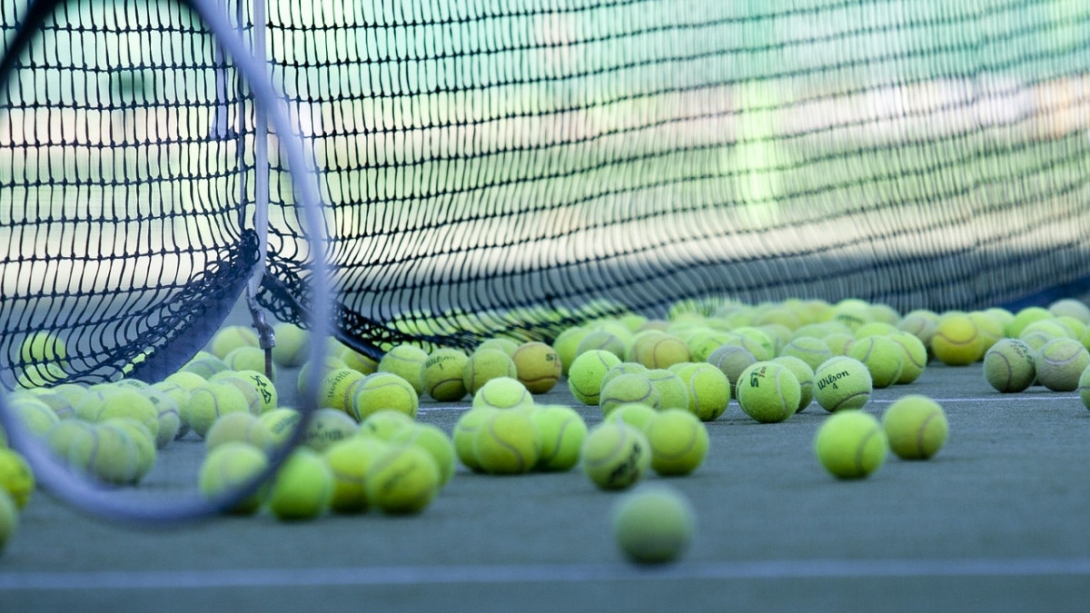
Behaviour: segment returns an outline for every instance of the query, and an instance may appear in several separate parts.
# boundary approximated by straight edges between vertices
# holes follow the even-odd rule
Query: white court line
[[[984,559],[955,560],[935,559],[821,560],[780,560],[749,562],[684,563],[658,568],[611,564],[528,565],[518,566],[418,566],[172,571],[0,572],[0,591],[37,590],[121,590],[287,587],[384,586],[443,584],[586,583],[607,581],[686,580],[737,580],[830,578],[834,579],[885,578],[1080,576],[1090,574],[1090,558]]]

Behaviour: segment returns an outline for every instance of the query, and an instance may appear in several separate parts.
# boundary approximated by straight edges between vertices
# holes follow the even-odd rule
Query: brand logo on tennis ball
[[[846,370],[838,373],[828,375],[818,380],[817,384],[819,390],[823,389],[826,387],[831,386],[835,389],[839,389],[838,388],[835,382],[840,379],[849,376],[849,374]]]
[[[750,387],[759,387],[759,381],[766,376],[767,367],[760,367],[752,372],[750,378]]]
[[[441,368],[443,363],[454,359],[454,356],[448,355],[442,355],[438,356],[433,356],[428,358],[425,363],[425,368],[429,368],[438,364]]]
[[[623,463],[619,465],[610,473],[609,482],[612,483],[624,479],[626,480],[637,468],[638,462],[643,452],[641,445],[637,443],[633,445],[631,452]]]

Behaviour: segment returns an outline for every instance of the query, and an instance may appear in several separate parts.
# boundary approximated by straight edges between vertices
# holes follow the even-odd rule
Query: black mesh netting
[[[269,2],[265,50],[273,82],[286,96],[292,120],[309,143],[324,202],[341,337],[364,350],[412,337],[465,345],[495,334],[547,337],[564,324],[623,306],[652,314],[685,297],[727,297],[753,302],[798,296],[833,300],[854,296],[908,308],[965,309],[1009,302],[1090,276],[1088,187],[1090,154],[1090,3],[1045,0],[725,2],[721,0],[373,0],[293,3]],[[18,72],[11,110],[0,124],[0,231],[6,241],[0,349],[11,362],[28,332],[47,327],[85,350],[71,373],[109,372],[137,354],[170,344],[217,299],[237,296],[255,258],[248,229],[252,194],[247,99],[198,26],[155,3],[78,1],[46,28]],[[284,320],[304,319],[309,253],[285,167],[272,155],[269,260],[260,300]],[[139,53],[75,52],[80,36],[102,49],[127,45]],[[236,8],[248,37],[254,34],[248,5]],[[19,12],[1,8],[9,31]]]

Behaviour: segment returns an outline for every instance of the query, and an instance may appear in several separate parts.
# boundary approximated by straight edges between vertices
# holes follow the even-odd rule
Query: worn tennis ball
[[[576,358],[569,371],[568,380],[569,389],[576,398],[585,405],[594,406],[599,404],[603,378],[610,369],[622,363],[620,358],[610,352],[602,350],[591,350],[580,354]]]
[[[5,547],[18,528],[19,523],[18,508],[16,504],[8,493],[0,489],[0,553],[2,553]]]
[[[801,398],[801,387],[796,377],[787,367],[774,362],[767,361],[755,363],[742,372],[737,383],[737,397],[742,410],[752,418],[761,423],[778,423],[786,420],[796,412]]]
[[[353,437],[352,439],[339,441],[326,449],[323,456],[330,469],[334,482],[333,494],[330,503],[330,508],[333,512],[345,514],[365,512],[369,507],[370,502],[367,497],[365,483],[365,475],[378,458],[389,448],[385,441],[369,437]]]
[[[978,311],[969,313],[967,316],[977,327],[980,340],[980,347],[983,354],[997,342],[1004,337],[1005,327],[1001,322],[984,312]]]
[[[334,489],[334,479],[330,469],[321,455],[309,447],[298,447],[284,460],[273,481],[266,502],[268,508],[278,520],[302,520],[315,518],[323,513],[329,508]]]
[[[247,379],[239,376],[237,371],[225,371],[227,372],[218,373],[209,378],[209,382],[221,382],[230,384],[237,388],[243,395],[246,399],[246,411],[254,415],[260,415],[263,411],[263,403],[262,396],[255,386]]]
[[[895,383],[900,384],[906,384],[914,382],[924,372],[928,359],[928,353],[925,344],[914,335],[907,332],[898,332],[886,337],[897,345],[902,354],[902,369],[901,374]]]
[[[1090,409],[1090,367],[1086,368],[1080,376],[1078,391],[1079,391],[1080,399],[1086,408]]]
[[[357,434],[360,426],[352,417],[336,409],[317,409],[311,416],[302,436],[301,444],[311,448],[320,453],[324,452],[328,447],[340,441],[352,438]]]
[[[998,391],[1004,393],[1021,392],[1030,387],[1037,378],[1036,369],[1036,353],[1029,345],[1017,339],[1006,338],[999,341],[989,349],[984,358],[983,367],[985,378],[990,385]]]
[[[343,369],[348,369],[349,367],[343,360],[335,356],[327,355],[318,360],[311,359],[304,364],[299,371],[297,378],[297,390],[300,395],[305,396],[309,395],[307,386],[309,385],[310,373],[313,369],[318,368],[322,372],[322,377],[319,381],[319,394],[322,390],[322,380],[332,372]]]
[[[22,455],[16,451],[8,448],[0,448],[0,489],[8,494],[19,509],[24,508],[30,499],[35,487],[35,478],[30,466]]]
[[[822,466],[830,473],[839,479],[853,479],[866,477],[881,467],[885,460],[889,447],[885,432],[875,417],[862,411],[850,410],[839,412],[827,418],[818,429],[814,444],[815,452]]]
[[[474,448],[474,441],[477,433],[488,420],[499,409],[485,408],[476,408],[462,414],[456,423],[453,431],[452,438],[457,456],[464,466],[475,472],[481,472],[482,468],[477,460]]]
[[[934,312],[927,310],[919,309],[907,313],[897,325],[898,330],[911,334],[923,343],[925,348],[929,346],[939,321],[939,316]]]
[[[293,368],[298,367],[305,363],[308,358],[310,349],[310,335],[308,331],[294,324],[286,322],[279,322],[273,325],[275,344],[271,351],[273,360],[276,365],[286,368]]]
[[[801,359],[791,356],[781,356],[770,360],[785,367],[795,376],[799,383],[800,391],[799,401],[796,413],[804,411],[811,403],[813,399],[815,379],[813,370]]]
[[[666,369],[675,364],[691,361],[691,354],[688,345],[676,336],[668,334],[651,335],[650,340],[640,345],[635,356],[637,362],[642,364],[649,369]]]
[[[240,371],[247,370],[265,373],[266,358],[264,349],[256,347],[240,347],[233,350],[223,359],[225,364],[233,371]],[[274,362],[270,371],[271,373],[270,380],[275,381],[277,376],[278,370]]]
[[[106,483],[122,485],[133,483],[138,470],[139,458],[139,451],[136,444],[126,432],[115,428],[104,428],[97,424],[92,429],[72,438],[67,459],[70,465]]]
[[[136,451],[136,465],[129,484],[136,484],[146,476],[154,467],[157,457],[157,452],[153,435],[140,423],[129,418],[112,418],[103,421],[98,425],[103,429],[113,428],[119,430],[131,440]]]
[[[431,503],[439,491],[440,481],[439,470],[430,454],[416,446],[390,444],[384,452],[376,458],[364,478],[366,494],[370,503],[384,513],[395,515],[405,515],[421,513]]]
[[[900,346],[885,336],[869,336],[858,339],[852,346],[848,355],[866,365],[871,375],[872,384],[874,388],[883,388],[891,386],[899,380],[904,367],[904,353]]]
[[[567,471],[574,467],[579,461],[581,449],[587,433],[587,427],[581,416],[569,406],[549,405],[541,408],[530,416],[541,436],[541,451],[535,468],[544,471]]]
[[[176,439],[181,426],[181,416],[182,412],[179,404],[169,395],[157,389],[150,387],[138,392],[152,403],[157,413],[158,428],[155,438],[156,447],[159,449],[163,448],[172,441]],[[185,399],[188,404],[188,393],[185,391]]]
[[[467,391],[464,381],[464,372],[469,359],[462,351],[450,348],[441,348],[432,352],[425,361],[422,376],[422,382],[424,390],[429,396],[438,401],[445,402],[453,402],[458,401],[465,397]]]
[[[516,379],[501,377],[491,380],[481,387],[474,396],[472,406],[476,408],[486,407],[500,409],[511,409],[523,407],[532,407],[534,403],[533,397],[523,384]]]
[[[273,436],[268,425],[257,416],[247,412],[235,412],[224,415],[216,420],[209,429],[204,439],[207,450],[211,451],[229,442],[241,442],[252,446],[263,452],[267,452],[273,448]]]
[[[634,427],[642,432],[647,423],[654,417],[659,414],[659,411],[647,405],[638,403],[621,404],[613,410],[606,419],[606,421],[617,422],[621,422]]]
[[[654,369],[645,371],[642,376],[650,382],[659,393],[659,409],[666,409],[675,408],[688,410],[690,401],[688,387],[685,382],[677,374],[665,369]]]
[[[252,328],[242,325],[229,325],[223,327],[215,333],[208,346],[209,351],[219,359],[224,360],[234,350],[241,347],[259,348],[259,338]]]
[[[854,358],[839,356],[824,362],[815,373],[815,398],[822,407],[831,413],[845,409],[860,409],[866,404],[873,390],[870,373],[866,366]]]
[[[606,371],[601,380],[600,388],[604,387],[614,378],[623,374],[637,374],[644,375],[649,372],[647,368],[641,364],[633,362],[622,362]]]
[[[279,407],[258,417],[268,428],[271,437],[270,450],[281,447],[293,436],[295,429],[302,421],[302,414],[297,410],[286,407]]]
[[[779,356],[789,356],[799,359],[809,366],[814,371],[826,360],[834,356],[826,342],[819,338],[805,336],[796,338],[788,342],[780,352]]]
[[[635,403],[645,404],[657,410],[660,406],[660,393],[646,377],[640,374],[623,374],[612,379],[601,390],[599,402],[603,417],[607,417],[611,411],[622,404]]]
[[[35,398],[23,398],[9,399],[8,408],[19,420],[26,430],[36,436],[45,436],[50,429],[60,420],[55,412],[47,405]]]
[[[536,465],[541,453],[542,444],[541,435],[533,419],[528,414],[517,411],[500,410],[488,417],[478,430],[474,438],[474,455],[480,468],[485,472],[492,474],[521,474],[531,471]]]
[[[58,419],[68,419],[76,417],[74,403],[66,396],[59,393],[48,392],[46,388],[40,388],[34,397],[37,401],[49,407],[50,409]]]
[[[439,481],[438,486],[441,488],[447,484],[454,474],[456,453],[453,443],[448,435],[442,429],[432,424],[416,423],[411,426],[397,432],[389,439],[391,443],[414,445],[428,453],[433,459],[438,470]]]
[[[583,471],[592,482],[600,488],[609,490],[626,489],[641,480],[650,468],[651,458],[650,445],[645,435],[639,430],[624,423],[606,421],[589,431],[585,439],[581,454]]]
[[[189,404],[186,411],[188,422],[193,431],[203,439],[215,420],[221,416],[233,412],[248,412],[249,404],[242,392],[234,385],[228,382],[218,381],[209,381],[191,392]]]
[[[730,340],[729,333],[722,331],[716,331],[709,330],[705,331],[699,331],[687,340],[687,345],[690,351],[690,359],[694,362],[706,362],[712,352],[725,344]]]
[[[402,344],[391,348],[379,361],[378,372],[392,373],[402,378],[411,385],[418,396],[423,392],[423,381],[422,374],[428,355],[424,350],[414,345]]]
[[[726,344],[712,352],[708,357],[707,362],[713,365],[726,375],[731,384],[731,391],[732,397],[736,397],[736,387],[737,381],[742,372],[757,361],[756,357],[745,348],[732,344]]]
[[[378,369],[378,361],[370,356],[356,351],[350,347],[344,346],[339,348],[336,355],[340,360],[344,362],[345,366],[366,375],[375,373]]]
[[[576,326],[578,327],[567,328],[557,336],[553,342],[552,346],[559,356],[562,367],[562,374],[566,376],[569,374],[571,364],[575,359],[577,355],[576,351],[580,342],[590,333],[590,330]]]
[[[239,370],[231,375],[236,379],[244,381],[256,392],[259,402],[256,414],[262,414],[276,408],[279,401],[279,395],[276,387],[273,381],[266,377],[262,372],[250,370]],[[251,405],[251,412],[255,408]]]
[[[695,529],[694,514],[688,501],[672,489],[643,486],[619,500],[614,507],[612,523],[614,535],[622,551],[630,561],[641,564],[659,564],[673,561],[680,557],[690,546]]]
[[[516,365],[508,354],[498,349],[478,349],[470,355],[464,367],[463,374],[463,384],[467,392],[473,395],[490,380],[503,377],[512,378],[517,378],[518,373]]]
[[[608,331],[599,329],[591,331],[580,342],[576,349],[576,360],[580,356],[589,351],[596,350],[609,352],[622,361],[625,357],[627,346],[623,339]]]
[[[480,343],[474,351],[489,350],[498,350],[511,357],[520,345],[511,339],[503,338],[492,338]]]
[[[705,426],[693,413],[683,409],[665,409],[659,413],[645,425],[643,431],[649,443],[651,452],[651,468],[657,473],[664,476],[688,475],[694,471],[703,463],[709,448],[709,436]]]
[[[402,412],[411,418],[416,418],[419,406],[419,398],[413,386],[399,376],[386,372],[377,372],[363,378],[354,384],[348,413],[361,422],[375,412],[383,410],[394,410]]]
[[[882,423],[891,450],[902,459],[926,459],[931,457],[941,449],[948,437],[948,422],[944,411],[940,405],[930,398],[920,395],[907,395],[892,403],[883,414]]]
[[[230,370],[229,366],[219,358],[213,356],[207,357],[196,358],[188,362],[179,369],[180,372],[187,372],[195,374],[207,380],[218,373]]]
[[[322,380],[319,389],[318,399],[321,407],[336,409],[346,413],[351,413],[351,405],[353,396],[356,391],[356,384],[361,381],[367,376],[353,369],[347,368],[340,368],[328,372]]]
[[[983,356],[983,344],[976,324],[966,315],[954,314],[947,316],[940,321],[931,342],[931,348],[936,358],[944,364],[958,366],[972,364]]]
[[[712,421],[719,418],[728,408],[731,397],[731,391],[729,379],[722,371],[710,364],[704,363],[693,363],[674,371],[687,387],[688,395],[688,410],[698,417],[701,421]]]
[[[543,342],[526,342],[518,348],[512,356],[512,361],[516,364],[517,378],[531,394],[542,394],[551,390],[562,376],[562,364],[559,356],[553,348]]]
[[[68,455],[74,441],[81,440],[94,437],[94,425],[77,419],[63,420],[57,423],[46,435],[46,443],[57,459],[63,461],[67,461]],[[5,448],[1,444],[0,448]]]
[[[374,412],[369,415],[360,423],[357,436],[373,438],[387,442],[391,441],[396,434],[415,425],[414,419],[401,411],[387,409]]]
[[[224,498],[249,483],[268,468],[268,460],[263,452],[246,443],[235,441],[225,443],[210,451],[202,463],[198,478],[198,488],[205,498],[212,501]],[[258,511],[267,493],[267,487],[263,486],[248,496],[231,506],[222,508],[222,512],[231,514],[248,515]]]
[[[1079,378],[1084,370],[1090,365],[1090,352],[1078,341],[1066,338],[1057,338],[1044,345],[1036,355],[1035,364],[1037,380],[1048,389],[1055,391],[1073,391],[1077,389]]]
[[[139,392],[129,389],[124,389],[111,395],[103,400],[101,407],[97,414],[96,421],[100,422],[114,418],[129,418],[145,426],[152,435],[154,441],[158,434],[159,426],[159,413],[152,401]]]

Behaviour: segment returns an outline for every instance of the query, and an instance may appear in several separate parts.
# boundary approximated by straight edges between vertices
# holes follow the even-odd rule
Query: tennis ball
[[[658,340],[667,336],[666,332],[656,329],[649,329],[631,335],[630,342],[626,344],[626,350],[625,355],[622,359],[627,362],[641,363],[640,356],[644,349],[644,345],[648,345]]]
[[[673,561],[682,555],[691,543],[695,529],[694,514],[687,500],[672,490],[661,487],[642,487],[618,501],[614,507],[612,523],[614,535],[623,553],[633,562],[643,564],[657,564]]]
[[[521,474],[531,471],[536,465],[541,453],[542,444],[541,435],[530,415],[521,412],[500,410],[490,415],[478,430],[474,438],[474,455],[480,468],[485,472],[492,474]]]
[[[932,311],[924,310],[915,310],[906,314],[902,320],[897,324],[897,328],[902,331],[911,334],[923,343],[925,347],[929,346],[939,321],[938,315]]]
[[[273,362],[280,367],[293,368],[301,366],[307,359],[309,355],[310,335],[308,331],[294,324],[286,322],[279,322],[273,325],[275,344],[271,350]]]
[[[562,366],[562,374],[566,376],[569,374],[571,364],[575,359],[577,355],[576,351],[580,343],[591,331],[581,327],[573,327],[565,330],[557,336],[552,345],[560,359]]]
[[[103,400],[95,421],[101,422],[113,418],[129,418],[145,426],[152,435],[154,441],[159,429],[159,413],[152,401],[137,391],[125,389],[111,395]]]
[[[1021,340],[1008,338],[998,341],[985,355],[983,365],[985,378],[992,387],[1003,393],[1020,392],[1030,387],[1036,379],[1036,352]]]
[[[298,411],[284,406],[260,415],[259,420],[266,425],[271,437],[269,449],[271,450],[283,446],[293,435],[296,427],[302,420],[302,414]]]
[[[9,400],[8,408],[19,420],[26,429],[35,436],[44,436],[54,425],[60,421],[56,414],[50,407],[34,398],[20,398],[13,400]]]
[[[667,334],[652,335],[649,341],[642,344],[635,355],[636,361],[642,364],[649,369],[665,369],[674,364],[691,361],[691,354],[689,348],[680,338]]]
[[[801,359],[790,356],[781,356],[770,360],[785,367],[795,376],[798,381],[800,389],[799,401],[796,413],[804,411],[811,403],[813,399],[814,391],[815,378],[813,370]]]
[[[136,451],[136,465],[130,483],[136,484],[153,469],[157,456],[154,437],[142,424],[129,418],[112,418],[103,421],[98,425],[103,429],[113,428],[119,430],[131,440]]]
[[[574,410],[566,406],[550,405],[541,408],[530,416],[540,435],[541,441],[541,451],[535,468],[546,471],[568,471],[578,463],[581,449],[587,433],[587,427],[581,416]]]
[[[503,377],[512,378],[517,378],[517,367],[509,355],[498,349],[477,349],[468,359],[463,372],[463,384],[468,393],[475,396],[478,390],[490,380]]]
[[[268,508],[278,520],[303,520],[317,517],[329,508],[334,488],[334,479],[331,471],[320,454],[307,447],[298,447],[284,460],[273,481],[266,502]]]
[[[854,358],[840,356],[832,358],[821,365],[815,375],[815,398],[822,407],[831,413],[845,409],[858,409],[863,407],[868,401],[873,388],[870,373],[866,366]]]
[[[241,371],[245,370],[265,373],[266,358],[264,350],[256,347],[240,347],[233,350],[223,359],[225,364],[233,371]],[[275,362],[270,371],[271,373],[270,380],[275,381],[278,371]]]
[[[579,355],[576,358],[569,371],[568,381],[569,389],[576,398],[585,405],[592,406],[599,404],[602,381],[608,370],[622,363],[620,359],[615,354],[602,350],[591,350]]]
[[[214,375],[218,373],[230,370],[227,364],[220,359],[215,357],[204,357],[202,358],[196,358],[183,365],[179,372],[186,372],[195,374],[207,380]]]
[[[745,348],[731,344],[721,346],[708,356],[707,362],[714,366],[726,375],[731,385],[731,395],[736,398],[736,386],[738,378],[742,372],[757,361],[754,355]]]
[[[195,433],[203,439],[215,420],[223,415],[233,412],[248,412],[248,403],[246,398],[240,390],[230,383],[217,381],[210,381],[192,391],[186,413],[189,425]]]
[[[348,412],[360,422],[375,412],[383,410],[394,410],[402,412],[411,418],[416,418],[419,406],[419,399],[414,387],[402,378],[389,372],[377,372],[363,378],[354,385],[353,394]]]
[[[701,421],[713,421],[722,415],[728,407],[731,397],[730,379],[717,368],[708,363],[694,363],[675,371],[678,376],[687,387],[688,397],[688,410],[698,417]]]
[[[365,475],[364,481],[367,498],[371,504],[386,514],[404,515],[420,513],[430,504],[438,493],[440,480],[439,470],[431,456],[423,450],[413,445],[389,445],[385,451],[378,456]]]
[[[553,388],[562,375],[562,364],[558,355],[553,348],[543,342],[527,342],[520,346],[511,357],[516,366],[517,377],[531,394],[544,394]]]
[[[840,479],[852,479],[866,477],[881,467],[885,460],[889,447],[886,435],[877,419],[865,412],[853,410],[839,412],[827,418],[816,433],[814,448],[820,462],[828,472]]]
[[[35,396],[36,400],[50,408],[58,419],[68,419],[76,417],[74,405],[66,396],[58,393],[40,393]]]
[[[297,390],[300,395],[308,395],[308,391],[307,387],[310,376],[310,372],[314,369],[319,368],[323,374],[319,384],[319,395],[322,390],[321,384],[325,377],[334,371],[349,368],[347,364],[338,357],[326,355],[319,361],[311,360],[305,363],[298,373],[297,380]]]
[[[1015,314],[1013,319],[1007,325],[1005,331],[1007,337],[1016,338],[1020,336],[1024,328],[1033,322],[1050,319],[1054,317],[1053,313],[1042,307],[1027,307]]]
[[[589,351],[595,350],[604,351],[611,353],[621,361],[624,359],[627,347],[624,341],[616,335],[604,330],[594,330],[590,332],[581,340],[576,349],[576,360],[580,356]]]
[[[311,448],[321,453],[334,443],[354,437],[359,429],[359,425],[353,418],[338,410],[325,408],[317,410],[312,414],[301,439],[301,444]]]
[[[155,438],[156,447],[160,449],[164,447],[170,442],[176,439],[181,426],[181,410],[177,402],[170,396],[156,389],[150,388],[138,392],[149,400],[155,408],[157,412],[158,429]],[[187,403],[189,394],[185,393]]]
[[[489,350],[498,350],[504,353],[509,357],[513,356],[519,345],[511,339],[503,338],[493,338],[482,342],[474,351]]]
[[[737,397],[742,410],[752,418],[761,423],[776,423],[784,421],[793,415],[797,409],[801,398],[801,387],[796,377],[786,366],[773,362],[757,362],[742,372],[737,384]]]
[[[728,332],[715,332],[701,332],[690,338],[687,344],[690,351],[690,359],[694,362],[706,362],[711,353],[728,342],[730,338]]]
[[[0,489],[0,553],[2,553],[7,543],[16,531],[19,523],[18,510],[16,504],[6,492]]]
[[[249,327],[242,325],[229,325],[221,328],[212,338],[209,344],[209,351],[219,359],[224,360],[229,353],[237,348],[244,347],[259,348],[259,339],[255,331]]]
[[[1049,312],[1058,317],[1068,316],[1080,321],[1085,324],[1090,324],[1090,307],[1080,300],[1069,298],[1065,298],[1053,302],[1048,308]]]
[[[665,369],[647,370],[642,376],[650,382],[659,393],[659,409],[688,409],[690,401],[688,387],[684,381],[676,374]]]
[[[211,451],[229,442],[240,442],[248,444],[263,452],[271,450],[273,446],[273,436],[268,425],[258,417],[247,412],[235,412],[224,415],[216,420],[209,429],[204,439],[207,450]]]
[[[430,354],[425,362],[422,374],[422,383],[425,392],[435,400],[443,402],[451,402],[458,401],[465,397],[467,391],[464,381],[464,371],[469,359],[460,349],[442,348],[434,351]]]
[[[851,348],[848,355],[866,365],[870,373],[873,387],[878,388],[889,387],[899,380],[904,367],[903,352],[900,346],[884,336],[870,336],[858,339]]]
[[[481,472],[482,468],[477,460],[474,449],[474,441],[477,433],[497,409],[485,408],[476,408],[462,414],[456,423],[453,432],[452,438],[458,458],[466,467],[475,472]]]
[[[410,384],[418,396],[423,392],[423,383],[422,374],[428,355],[423,349],[410,344],[401,344],[390,349],[379,362],[378,372],[390,373],[399,376]]]
[[[925,368],[928,360],[927,348],[917,337],[907,332],[899,332],[886,337],[898,346],[902,354],[902,369],[900,377],[894,383],[901,384],[913,383],[921,375]]]
[[[6,492],[19,509],[25,508],[35,488],[35,477],[29,465],[22,455],[12,449],[2,448],[0,452],[0,491]]]
[[[210,501],[219,500],[249,483],[268,468],[268,461],[264,453],[248,444],[236,441],[225,443],[211,450],[205,458],[200,469],[198,479],[198,487],[202,495]],[[231,506],[220,509],[225,513],[244,515],[252,514],[259,509],[267,493],[267,487],[262,486],[248,496]],[[250,415],[246,417],[257,419]]]
[[[641,364],[633,362],[622,362],[606,371],[601,380],[600,388],[604,387],[614,378],[623,374],[637,374],[644,375],[649,372],[647,368]]]
[[[437,469],[439,478],[438,487],[442,488],[447,484],[454,474],[456,453],[453,443],[446,433],[435,425],[429,424],[416,423],[407,428],[399,430],[389,439],[392,444],[413,445],[428,453],[434,461]]]
[[[977,327],[979,335],[981,348],[982,353],[987,351],[997,342],[1004,337],[1005,326],[989,315],[983,312],[971,312],[967,316]]]
[[[133,483],[138,470],[139,452],[136,444],[126,432],[115,428],[104,428],[96,424],[92,429],[72,439],[67,458],[70,465],[87,473],[103,482],[120,485]]]
[[[338,349],[337,357],[344,362],[345,366],[366,375],[375,373],[378,369],[378,361],[368,355],[356,351],[350,347],[345,346]]]
[[[19,349],[19,358],[22,363],[35,364],[46,362],[62,362],[68,357],[66,343],[58,336],[50,332],[40,331],[29,334],[21,343]]]
[[[650,446],[645,435],[640,431],[624,423],[605,421],[587,433],[581,453],[583,471],[592,482],[602,489],[626,489],[641,480],[650,468],[651,457]]]
[[[857,339],[861,339],[873,336],[887,336],[898,331],[895,325],[887,322],[877,321],[872,321],[862,325],[852,333]]]
[[[646,425],[653,418],[660,413],[659,411],[647,405],[638,403],[621,404],[613,410],[606,419],[606,421],[615,422],[621,422],[634,427],[642,432]]]
[[[1037,380],[1048,389],[1055,391],[1075,391],[1078,387],[1078,381],[1081,374],[1090,364],[1090,352],[1078,341],[1066,338],[1057,338],[1044,345],[1036,355],[1035,364]]]
[[[790,356],[801,360],[813,370],[817,369],[821,363],[834,356],[827,343],[819,338],[809,337],[799,337],[788,342],[780,353],[780,356]]]
[[[834,357],[841,356],[847,356],[852,346],[856,341],[855,337],[846,333],[832,333],[821,338],[830,349],[831,352]]]
[[[622,404],[635,403],[645,404],[657,409],[660,407],[660,393],[647,378],[639,374],[624,374],[614,378],[602,388],[599,402],[603,417],[608,416],[611,411]]]
[[[488,382],[478,390],[473,399],[473,408],[486,407],[500,409],[510,409],[522,407],[532,407],[534,403],[532,396],[523,384],[516,379],[501,377]]]
[[[239,370],[232,375],[236,378],[245,381],[256,391],[260,401],[259,414],[267,412],[276,408],[279,400],[279,395],[274,383],[261,372],[249,370]]]
[[[361,381],[367,376],[353,369],[347,368],[340,368],[329,372],[323,379],[319,388],[319,402],[321,407],[337,409],[347,413],[351,413],[351,402],[356,389],[356,384]]]
[[[1088,367],[1080,376],[1078,389],[1081,400],[1084,406],[1090,409],[1090,367]]]
[[[387,443],[376,438],[362,437],[355,437],[351,439],[340,441],[330,446],[324,453],[324,459],[329,467],[334,480],[334,489],[329,508],[334,512],[343,514],[364,512],[371,505],[366,493],[365,475],[374,463],[388,448]]]
[[[248,380],[238,376],[236,371],[226,371],[228,372],[219,373],[209,378],[209,382],[220,382],[229,384],[235,387],[244,397],[246,401],[246,411],[254,415],[260,415],[263,411],[263,403],[261,395],[255,386]]]
[[[392,440],[400,431],[413,427],[416,422],[408,415],[398,410],[379,410],[369,415],[359,424],[358,436],[373,438],[387,442]]]
[[[702,464],[708,451],[709,439],[706,427],[694,414],[682,409],[666,409],[659,413],[646,424],[643,431],[650,446],[651,454],[651,468],[657,473],[664,476],[674,476],[691,474]]]
[[[57,459],[65,462],[74,441],[93,437],[94,425],[83,421],[75,420],[64,420],[57,423],[46,435],[46,443]]]
[[[882,424],[891,450],[902,459],[928,459],[941,449],[948,437],[948,424],[945,413],[940,405],[930,398],[920,395],[907,395],[897,400],[888,407],[882,417]]]

